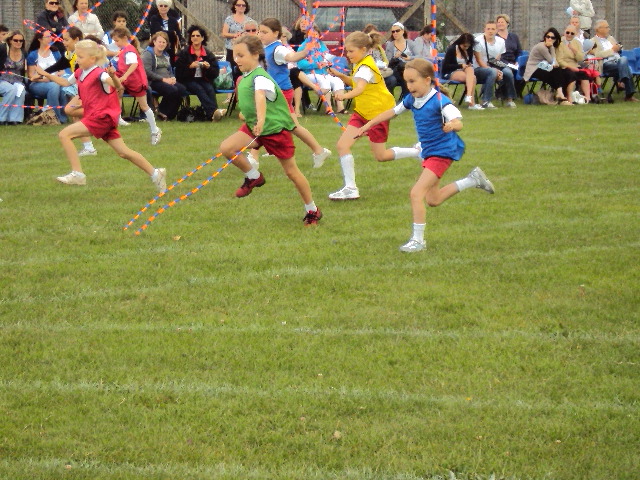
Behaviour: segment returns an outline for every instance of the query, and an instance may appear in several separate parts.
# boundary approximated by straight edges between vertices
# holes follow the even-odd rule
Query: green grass
[[[69,171],[53,127],[0,127],[1,300],[0,305],[0,479],[410,479],[455,478],[572,479],[636,479],[640,468],[640,378],[639,199],[638,106],[619,103],[579,107],[529,107],[465,113],[466,155],[445,174],[445,181],[456,180],[479,164],[496,184],[496,196],[468,190],[428,213],[427,250],[413,255],[397,252],[412,232],[408,192],[421,170],[415,159],[375,164],[364,141],[354,148],[361,200],[334,204],[325,195],[341,186],[340,169],[335,154],[322,169],[312,170],[309,150],[300,145],[297,158],[325,215],[318,228],[304,229],[302,204],[274,158],[261,159],[267,184],[243,200],[232,197],[243,178],[233,165],[191,198],[166,211],[139,237],[120,229],[153,195],[153,186],[143,174],[96,141],[100,156],[83,159],[88,187],[68,187],[54,183],[54,177]],[[220,142],[239,125],[228,118],[220,124],[169,124],[158,147],[150,147],[146,123],[122,129],[125,140],[175,179],[216,153]],[[332,150],[341,131],[324,115],[310,114],[302,122]],[[416,140],[409,114],[392,121],[389,145],[410,145]],[[195,186],[213,171],[210,166],[171,192],[171,198]]]

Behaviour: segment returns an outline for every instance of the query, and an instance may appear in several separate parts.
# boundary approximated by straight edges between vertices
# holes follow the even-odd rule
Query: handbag
[[[490,56],[488,50],[488,45],[485,36],[485,49],[487,56],[487,62],[489,66],[497,69],[501,70],[508,67],[508,64],[502,61],[503,60],[496,59]]]
[[[47,125],[60,125],[61,123],[57,117],[53,109],[49,108],[43,111],[36,113],[30,117],[26,123],[26,125],[32,125],[36,126]]]
[[[539,104],[544,105],[556,105],[557,103],[555,100],[553,92],[549,90],[539,90],[536,94]]]
[[[393,75],[393,69],[392,69],[388,67],[381,67],[383,68],[379,68],[380,73],[383,78],[386,78],[392,75]]]

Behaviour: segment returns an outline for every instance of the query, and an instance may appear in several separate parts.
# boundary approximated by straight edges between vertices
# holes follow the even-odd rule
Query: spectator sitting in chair
[[[18,30],[11,33],[7,38],[8,50],[4,61],[0,66],[0,70],[5,71],[0,76],[0,95],[3,99],[0,105],[0,124],[15,125],[21,124],[24,119],[24,115],[25,87],[26,81],[24,77],[26,64],[24,52],[25,36]]]
[[[464,99],[470,110],[483,110],[483,107],[475,103],[475,96],[476,78],[473,66],[473,51],[475,43],[475,39],[471,33],[464,33],[447,48],[442,65],[442,79],[449,80],[465,84],[466,89]]]
[[[584,41],[587,39],[585,35],[583,30],[580,27],[580,21],[579,17],[575,16],[571,17],[571,18],[569,23],[576,28],[577,33],[575,37],[582,45],[584,45]]]
[[[605,76],[612,76],[617,84],[619,90],[625,89],[625,101],[634,102],[640,101],[632,95],[636,92],[627,58],[620,55],[623,46],[617,42],[614,37],[609,34],[610,28],[607,20],[600,20],[595,23],[595,34],[592,39],[595,45],[595,52],[596,57],[603,58],[602,73]]]
[[[216,94],[213,82],[219,73],[219,66],[215,55],[205,48],[208,38],[206,31],[197,25],[192,25],[187,32],[187,46],[180,51],[176,63],[176,77],[192,94],[196,94],[209,119],[219,121],[227,111],[218,109]]]
[[[557,50],[557,60],[559,65],[564,71],[564,76],[568,82],[566,96],[569,101],[572,101],[572,94],[575,87],[575,82],[580,81],[580,88],[587,104],[590,99],[590,91],[589,78],[585,71],[580,68],[580,63],[582,63],[585,57],[582,45],[576,37],[577,29],[574,25],[568,25],[565,29],[565,34]]]
[[[560,33],[554,28],[549,28],[543,36],[543,40],[534,46],[531,50],[523,77],[525,81],[529,81],[533,77],[550,85],[555,94],[555,99],[562,105],[573,106],[564,95],[563,90],[567,83],[564,74],[557,61],[556,50],[560,43]]]
[[[160,31],[152,35],[148,47],[142,54],[142,58],[151,89],[156,93],[162,97],[156,114],[163,120],[171,120],[175,118],[180,104],[186,93],[185,86],[177,82],[172,70],[170,61],[170,57],[166,50],[170,43],[169,38],[166,32]]]
[[[516,93],[513,70],[507,66],[500,68],[496,66],[492,66],[492,62],[501,61],[501,56],[506,50],[505,41],[500,37],[496,35],[497,29],[497,25],[495,21],[488,21],[485,25],[484,34],[478,35],[475,39],[474,54],[474,65],[477,82],[483,84],[481,93],[482,101],[482,107],[491,109],[496,108],[491,102],[493,96],[495,83],[498,82],[504,89],[504,96],[506,99],[506,106],[512,108],[516,107],[515,101]]]

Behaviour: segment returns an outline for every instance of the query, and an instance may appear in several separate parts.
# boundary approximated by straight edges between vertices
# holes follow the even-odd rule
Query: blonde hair
[[[80,40],[75,46],[75,50],[81,50],[85,51],[88,55],[96,58],[96,64],[101,65],[107,64],[106,50],[103,46],[98,44],[92,40]]]
[[[158,31],[152,35],[149,41],[149,45],[151,46],[155,46],[155,40],[159,37],[163,38],[167,43],[169,46],[170,42],[169,37],[167,33],[163,31]]]
[[[496,23],[500,18],[504,19],[507,24],[510,25],[511,22],[510,19],[509,15],[502,13],[503,14],[498,14],[496,18]]]
[[[348,35],[345,40],[345,45],[348,44],[358,48],[366,48],[364,49],[369,50],[374,46],[374,42],[371,36],[361,31],[355,31]]]

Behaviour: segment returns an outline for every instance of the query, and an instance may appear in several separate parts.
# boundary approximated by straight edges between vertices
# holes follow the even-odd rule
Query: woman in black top
[[[465,84],[466,88],[465,102],[468,103],[468,108],[474,110],[482,110],[482,106],[475,104],[475,96],[476,78],[473,66],[473,48],[475,44],[475,39],[471,33],[464,33],[447,48],[443,62],[441,75],[444,80],[450,80]]]
[[[35,20],[37,24],[61,38],[62,36],[62,31],[68,27],[68,21],[61,7],[61,0],[45,0],[44,5],[45,9],[39,13]],[[60,51],[64,52],[64,47],[60,41],[58,46]]]
[[[173,66],[177,55],[180,50],[181,46],[184,42],[182,35],[179,21],[180,17],[171,9],[173,4],[171,0],[156,0],[156,5],[158,10],[158,14],[150,15],[149,22],[150,34],[152,35],[160,31],[164,31],[169,36],[169,45],[166,50],[169,55]]]

